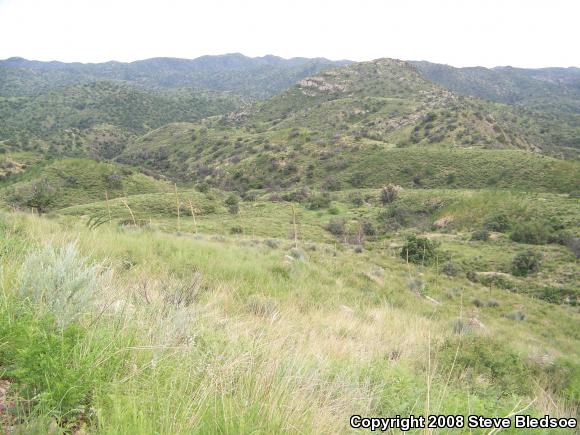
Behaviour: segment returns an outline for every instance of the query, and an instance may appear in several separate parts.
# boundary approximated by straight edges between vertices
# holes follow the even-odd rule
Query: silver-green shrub
[[[90,309],[93,304],[95,293],[104,283],[102,268],[97,265],[90,265],[86,259],[79,255],[76,243],[71,243],[61,247],[56,247],[48,245],[30,253],[25,259],[20,269],[18,284],[16,288],[16,296],[22,300],[35,305],[36,310],[53,314],[58,324],[64,326],[76,320]]]

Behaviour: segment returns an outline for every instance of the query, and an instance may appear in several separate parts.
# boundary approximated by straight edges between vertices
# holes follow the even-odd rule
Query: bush
[[[289,252],[290,256],[293,258],[297,260],[304,261],[306,260],[306,254],[303,249],[297,248],[291,248]]]
[[[380,200],[383,205],[389,204],[395,201],[398,197],[399,193],[402,189],[401,187],[397,185],[389,184],[381,189],[380,194]]]
[[[377,233],[372,223],[367,221],[365,221],[364,223],[363,221],[362,228],[363,234],[367,236],[375,236]]]
[[[443,345],[439,354],[443,372],[454,368],[452,372],[456,377],[457,381],[464,382],[472,388],[477,388],[481,383],[481,379],[486,379],[495,386],[499,395],[522,394],[530,393],[532,386],[530,379],[531,370],[519,356],[507,346],[490,337],[474,335],[468,335],[461,339],[457,338],[448,339]],[[456,352],[459,345],[461,352]]]
[[[330,176],[329,176],[327,177],[326,177],[323,184],[323,188],[326,190],[331,191],[337,191],[341,189],[341,182],[338,180]]]
[[[28,194],[24,200],[24,204],[29,207],[36,208],[39,213],[45,213],[56,200],[57,196],[57,189],[50,184],[46,179],[32,185]]]
[[[487,218],[484,223],[484,229],[489,231],[500,232],[504,232],[508,230],[510,226],[510,222],[508,216],[502,213],[492,215]]]
[[[3,375],[10,379],[17,394],[33,412],[48,413],[60,424],[79,418],[90,418],[91,402],[95,389],[108,381],[124,367],[126,354],[117,350],[130,345],[129,341],[119,342],[118,331],[111,327],[99,328],[94,319],[89,329],[77,322],[81,315],[92,308],[93,293],[104,284],[96,266],[87,266],[77,253],[76,246],[72,244],[58,250],[50,246],[28,255],[20,269],[12,297],[5,297],[0,307],[0,335],[2,342],[0,349],[0,359],[3,369]]]
[[[336,236],[340,236],[344,234],[345,230],[345,226],[346,224],[344,220],[342,219],[334,219],[332,220],[326,224],[324,228],[332,234]]]
[[[443,273],[448,276],[451,277],[457,276],[461,271],[461,267],[455,263],[450,261],[445,263],[444,263],[442,267],[442,273]]]
[[[478,230],[473,232],[471,236],[471,241],[488,241],[490,236],[488,231],[484,229],[482,230]]]
[[[317,195],[312,195],[309,199],[307,207],[311,210],[317,210],[329,207],[331,200],[329,196],[325,194],[315,194]]]
[[[526,317],[524,313],[518,310],[515,310],[506,315],[507,318],[513,320],[518,321],[522,321],[526,320]]]
[[[55,325],[53,317],[49,315],[39,317],[33,310],[26,311],[20,308],[17,316],[11,317],[11,322],[0,322],[0,334],[3,338],[2,362],[6,369],[3,374],[11,379],[17,388],[18,395],[42,413],[48,412],[60,422],[74,419],[89,412],[91,399],[94,389],[108,380],[119,367],[123,357],[122,353],[115,353],[111,345],[111,337],[88,336],[88,332],[74,323],[61,328]],[[1,313],[6,317],[14,313]]]
[[[264,241],[264,244],[269,247],[274,249],[279,247],[280,246],[280,242],[278,240],[272,239],[268,239]]]
[[[309,189],[305,188],[301,188],[290,192],[288,192],[282,195],[282,199],[285,201],[292,202],[296,202],[301,203],[307,200],[310,195]]]
[[[232,192],[225,201],[225,205],[226,205],[230,214],[238,214],[239,210],[239,201],[238,197],[234,194]]]
[[[365,177],[365,174],[361,172],[357,172],[353,174],[352,175],[350,179],[350,184],[354,187],[355,187],[359,188],[363,186]]]
[[[424,237],[420,237],[412,235],[407,238],[405,243],[401,249],[400,256],[404,259],[416,264],[431,264],[435,259],[437,255],[437,251],[438,243],[430,240]]]
[[[107,175],[106,176],[106,182],[109,188],[114,189],[121,189],[122,187],[122,175],[117,172],[113,172]]]
[[[349,194],[349,200],[354,206],[359,207],[363,205],[364,203],[364,199],[361,194],[357,192],[352,192],[354,193]]]
[[[484,306],[484,302],[477,298],[473,297],[471,298],[470,299],[470,303],[479,308],[480,307]]]
[[[240,226],[234,226],[230,228],[230,233],[233,234],[242,234],[243,232],[243,228]]]
[[[512,240],[519,243],[534,244],[538,245],[545,244],[548,240],[550,236],[551,230],[547,225],[537,222],[524,222],[526,223],[521,223],[516,226],[510,236]]]
[[[70,324],[89,309],[94,300],[95,292],[104,285],[98,266],[86,266],[83,258],[79,256],[75,244],[70,244],[58,250],[51,246],[47,246],[39,251],[33,252],[27,256],[20,271],[19,285],[16,289],[16,295],[19,299],[35,305],[39,312],[50,313],[60,325]]]
[[[512,274],[515,276],[526,276],[531,273],[534,273],[538,271],[540,266],[540,256],[532,251],[526,251],[521,253],[520,253],[513,259],[512,266]]]

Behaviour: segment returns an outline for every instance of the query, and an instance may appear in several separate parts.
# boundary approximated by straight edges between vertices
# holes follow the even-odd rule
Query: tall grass
[[[506,331],[509,320],[468,312],[465,317],[482,316],[487,330],[470,332],[459,345],[449,320],[460,311],[455,300],[436,305],[406,289],[405,265],[397,258],[381,257],[385,272],[380,279],[369,279],[378,257],[340,255],[323,249],[309,252],[308,260],[297,262],[286,258],[293,241],[274,249],[265,245],[243,246],[230,241],[210,241],[134,228],[100,227],[94,231],[78,225],[63,230],[59,223],[36,217],[14,217],[26,227],[26,249],[12,252],[22,260],[18,272],[5,274],[0,309],[0,368],[3,377],[10,378],[19,406],[14,425],[25,431],[47,431],[50,426],[107,434],[272,433],[349,433],[348,418],[351,414],[391,416],[423,413],[429,396],[429,413],[477,413],[496,416],[508,414],[518,402],[529,403],[537,392],[533,384],[526,385],[527,362],[516,347],[507,351],[492,332]],[[512,339],[528,337],[529,326],[508,324]],[[435,297],[434,277],[425,269],[419,269],[428,293]],[[567,313],[556,306],[550,319],[563,330]],[[489,361],[478,358],[479,345]],[[515,363],[518,369],[516,378],[509,373]],[[502,308],[508,299],[498,294]],[[103,273],[105,263],[114,271]],[[542,401],[542,410],[549,406],[547,399]]]

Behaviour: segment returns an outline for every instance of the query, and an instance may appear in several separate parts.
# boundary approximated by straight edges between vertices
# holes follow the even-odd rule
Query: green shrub
[[[242,234],[243,232],[243,228],[241,226],[237,225],[230,228],[230,233],[233,234]]]
[[[48,211],[58,198],[58,190],[46,179],[43,180],[21,189],[13,194],[10,200],[16,203],[26,205],[24,206],[35,208],[40,214]]]
[[[449,261],[445,263],[444,263],[441,269],[442,273],[450,277],[453,277],[458,275],[461,271],[461,267],[455,263],[450,261]]]
[[[485,221],[484,224],[484,229],[489,231],[500,232],[504,232],[508,230],[510,226],[510,222],[508,217],[503,213],[500,213],[489,216]]]
[[[522,312],[518,310],[516,310],[507,314],[505,317],[512,320],[519,321],[525,321],[526,319],[526,315]]]
[[[383,205],[389,204],[395,201],[398,197],[399,193],[402,189],[401,187],[397,185],[389,184],[381,189],[380,194],[380,200]]]
[[[364,223],[363,221],[362,228],[363,234],[367,236],[374,236],[378,233],[377,232],[374,226],[371,222],[367,221],[365,221]]]
[[[332,206],[328,208],[328,213],[333,215],[337,215],[341,212],[340,211],[336,206]]]
[[[364,199],[361,194],[357,192],[350,193],[348,198],[349,200],[354,206],[359,207],[363,205],[364,203]]]
[[[524,222],[515,226],[510,236],[512,240],[519,243],[534,244],[538,245],[547,243],[551,233],[551,228],[544,223],[536,222]]]
[[[470,303],[477,307],[481,307],[484,306],[484,302],[477,298],[473,297],[471,298],[470,299]]]
[[[335,236],[340,236],[344,234],[345,230],[346,222],[342,219],[333,219],[325,225],[325,229]]]
[[[232,193],[227,197],[225,201],[225,205],[226,205],[230,214],[238,214],[239,210],[239,201],[238,197],[234,194]]]
[[[310,196],[307,207],[311,210],[317,210],[329,207],[329,206],[331,202],[330,196],[326,194],[316,194]]]
[[[439,353],[439,358],[441,362],[443,371],[453,368],[452,375],[456,380],[472,388],[477,388],[483,379],[494,385],[497,395],[524,394],[530,393],[532,386],[530,375],[532,371],[521,358],[507,346],[489,337],[474,335],[466,335],[460,340],[456,338],[448,339],[443,345]]]
[[[402,258],[416,264],[431,264],[435,259],[437,255],[437,251],[438,243],[430,240],[426,238],[413,235],[407,237],[405,243],[401,249],[400,254],[401,258]]]
[[[519,253],[513,260],[512,263],[512,274],[515,276],[526,276],[531,273],[534,273],[538,271],[540,266],[540,256],[532,251],[527,251]]]
[[[480,230],[478,230],[473,232],[470,239],[472,241],[488,241],[490,236],[488,231],[484,229]]]

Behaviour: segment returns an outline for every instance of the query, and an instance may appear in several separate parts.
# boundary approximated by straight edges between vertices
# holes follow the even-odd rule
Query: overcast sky
[[[332,59],[368,60],[383,57],[430,61],[458,66],[484,66],[509,65],[525,67],[560,66],[580,66],[580,0],[283,0],[0,0],[0,58],[18,56],[30,59],[93,62],[112,60],[127,61],[162,56],[193,58],[203,55],[239,52],[251,56],[273,54],[285,57],[326,57]]]

